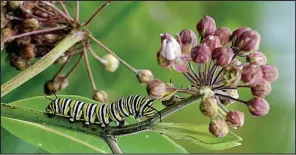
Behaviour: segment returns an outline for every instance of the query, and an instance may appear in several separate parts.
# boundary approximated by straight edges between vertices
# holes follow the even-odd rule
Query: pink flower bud
[[[198,22],[196,27],[198,32],[200,33],[198,34],[202,37],[204,37],[208,35],[212,35],[214,34],[216,29],[216,25],[215,21],[212,17],[208,16],[203,17],[199,22]]]
[[[201,43],[205,43],[210,49],[212,51],[216,48],[221,47],[221,46],[220,42],[219,37],[213,35],[209,35],[201,41],[203,42]]]
[[[203,44],[200,44],[194,47],[191,51],[191,56],[193,61],[197,63],[205,63],[209,61],[211,57],[211,53],[212,53],[210,49],[206,44],[202,43]]]
[[[235,111],[229,111],[226,116],[226,123],[236,129],[242,126],[243,126],[244,122],[244,113],[237,110],[233,110]]]
[[[278,71],[276,67],[269,65],[265,65],[261,67],[262,72],[263,76],[264,79],[271,83],[275,81],[276,79],[277,81],[278,75]]]
[[[229,66],[239,69],[237,70],[242,70],[243,67],[242,62],[235,58],[234,58],[229,65]]]
[[[217,65],[221,66],[225,66],[229,64],[231,63],[229,62],[231,62],[234,55],[234,54],[231,48],[227,47],[222,47],[214,49],[212,55],[212,59],[215,60]]]
[[[250,111],[252,115],[257,116],[262,116],[266,115],[269,111],[270,107],[267,101],[263,98],[262,98],[255,97],[251,99],[248,104],[249,110]]]
[[[233,32],[231,38],[232,41],[235,42],[236,42],[237,38],[239,38],[242,33],[248,30],[251,30],[251,28],[247,27],[242,27],[240,28],[239,28],[234,31]]]
[[[222,137],[226,136],[229,130],[227,125],[225,121],[220,119],[216,120],[212,120],[210,124],[209,125],[209,130],[213,136],[214,135],[216,137]]]
[[[261,66],[266,64],[267,60],[266,56],[261,52],[257,51],[258,52],[255,52],[247,56],[247,62],[256,63],[260,65]]]
[[[191,52],[192,47],[195,47],[197,44],[197,39],[196,35],[193,31],[189,29],[184,29],[186,30],[183,30],[175,37],[178,43],[181,45],[182,53],[186,53],[190,54]]]
[[[272,89],[270,83],[263,79],[260,82],[255,85],[251,86],[251,91],[254,96],[260,97],[264,97],[268,95],[270,93]]]
[[[219,37],[219,38],[221,45],[224,45],[228,43],[229,41],[230,43],[231,37],[231,30],[228,28],[224,27],[220,27],[220,28],[216,30],[214,35]]]
[[[241,33],[241,35],[237,39],[235,43],[235,46],[239,48],[239,55],[242,56],[246,56],[258,50],[259,49],[260,41],[260,35],[257,31],[253,30],[248,30]]]
[[[160,55],[166,59],[170,61],[170,60],[174,60],[178,57],[180,57],[181,53],[181,49],[180,45],[170,34],[166,33],[162,34],[161,35],[162,45],[160,50],[159,51]]]
[[[257,84],[261,79],[263,75],[262,76],[262,72],[261,69],[259,65],[254,63],[249,63],[245,65],[244,66],[242,72],[242,76],[241,80],[246,83],[250,85],[251,86]]]

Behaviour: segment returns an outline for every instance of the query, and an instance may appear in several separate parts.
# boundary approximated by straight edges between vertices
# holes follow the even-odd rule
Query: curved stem
[[[95,16],[104,8],[110,3],[111,3],[111,0],[108,0],[108,1],[104,3],[101,7],[97,9],[95,13],[93,14],[83,26],[85,27],[88,26]]]
[[[94,37],[91,35],[88,36],[93,40],[104,49],[109,53],[113,55],[115,57],[125,66],[130,70],[134,72],[135,73],[137,73],[137,70],[131,66],[123,60],[113,52],[107,47],[102,43]]]
[[[101,62],[103,64],[107,63],[106,62],[103,58],[99,57],[93,50],[91,46],[89,46],[89,50],[91,54],[92,54],[94,58]]]
[[[94,80],[93,76],[89,62],[88,55],[87,54],[87,50],[85,46],[82,48],[84,48],[84,52],[83,53],[85,61],[85,63],[87,70],[88,75],[92,86],[93,91],[96,91],[97,90]]]
[[[53,78],[53,80],[57,77],[64,68],[69,61],[72,57],[72,56],[73,55],[69,56],[66,62],[62,65]],[[65,77],[67,77],[66,75]]]
[[[68,27],[66,26],[61,26],[59,27],[51,28],[39,30],[30,32],[24,33],[10,37],[3,40],[3,42],[5,42],[9,40],[13,40],[19,38],[32,35],[42,33],[52,32],[53,31],[66,29]]]
[[[66,79],[76,68],[79,64],[83,55],[83,53],[81,53],[78,59],[74,65],[71,69],[65,76]]]
[[[5,96],[7,94],[13,90],[27,81],[40,73],[52,64],[58,58],[66,51],[75,44],[80,41],[86,38],[86,32],[82,31],[76,31],[72,32],[61,41],[51,51],[34,64],[7,82],[2,85],[1,86],[1,97]]]
[[[234,98],[230,96],[217,93],[215,93],[215,95],[223,97],[236,101],[246,104],[248,104],[248,101],[246,101]]]

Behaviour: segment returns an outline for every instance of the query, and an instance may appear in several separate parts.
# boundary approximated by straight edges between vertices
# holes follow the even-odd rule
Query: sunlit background
[[[295,53],[295,2],[113,2],[98,15],[89,27],[94,36],[105,44],[127,62],[136,68],[142,69],[146,68],[151,69],[156,77],[166,82],[172,79],[173,83],[179,87],[183,84],[189,84],[181,74],[159,67],[156,58],[156,53],[160,47],[160,33],[167,32],[174,34],[186,28],[196,31],[195,27],[200,18],[206,15],[212,16],[216,21],[217,27],[225,26],[233,30],[240,27],[246,26],[256,30],[261,34],[261,42],[260,49],[268,58],[268,63],[277,67],[279,71],[279,78],[272,86],[272,93],[266,98],[272,108],[266,117],[252,117],[244,105],[237,104],[231,107],[245,112],[245,123],[243,127],[235,131],[243,140],[241,146],[217,152],[210,151],[186,141],[178,140],[175,141],[191,153],[290,153],[295,152]],[[91,57],[90,61],[97,87],[108,92],[111,101],[130,94],[136,94],[147,95],[144,86],[139,84],[134,74],[121,65],[117,71],[113,73],[105,71],[101,64]],[[43,95],[43,83],[51,78],[60,67],[53,65],[48,69],[24,84],[3,98],[2,102],[6,103],[30,97]],[[70,86],[59,94],[79,95],[91,98],[93,93],[83,62],[69,78]],[[41,153],[45,151],[18,138],[1,127],[1,147],[2,153]],[[208,123],[209,119],[203,116],[198,109],[200,104],[196,103],[176,113],[165,120],[167,122],[181,122],[199,124]],[[19,73],[5,61],[6,54],[1,52],[1,85]],[[84,21],[104,2],[81,2],[81,9],[80,20]],[[246,100],[251,97],[249,89],[241,90],[241,98]],[[106,52],[98,46],[93,46],[96,52],[102,56]],[[66,68],[67,71],[76,62],[72,61]],[[160,145],[156,140],[155,145]]]

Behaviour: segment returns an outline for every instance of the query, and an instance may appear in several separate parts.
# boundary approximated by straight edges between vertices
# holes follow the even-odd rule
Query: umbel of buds
[[[255,116],[264,116],[268,114],[270,107],[268,103],[264,98],[271,93],[272,88],[271,85],[279,76],[278,70],[274,67],[267,64],[267,58],[263,52],[259,50],[261,37],[257,31],[247,27],[242,27],[237,29],[232,32],[229,28],[225,27],[216,28],[215,20],[209,16],[205,16],[196,24],[196,30],[199,35],[199,41],[194,42],[196,37],[192,31],[187,29],[180,32],[176,37],[178,44],[171,47],[166,44],[169,42],[173,44],[175,41],[170,40],[171,36],[167,35],[162,35],[162,47],[170,47],[164,51],[174,56],[172,60],[168,55],[160,54],[165,48],[161,49],[157,56],[158,61],[161,67],[166,68],[172,64],[182,66],[183,69],[174,70],[182,73],[191,85],[190,89],[176,91],[180,93],[194,94],[200,97],[201,101],[199,106],[201,113],[211,118],[211,122],[209,125],[209,130],[215,137],[224,137],[228,132],[228,126],[236,129],[244,125],[244,113],[238,110],[229,110],[231,104],[240,102],[246,105],[251,114]],[[254,97],[248,100],[243,100],[238,97],[240,97],[238,89],[249,89]],[[150,89],[160,86],[161,93],[154,93],[152,97],[161,94],[165,94],[165,86],[160,82],[155,87],[151,81]],[[164,105],[169,106],[168,101],[176,100],[175,94],[163,102]],[[179,46],[181,44],[181,55]],[[246,57],[241,59],[237,57]],[[157,96],[156,98],[161,98],[161,96]],[[186,65],[188,69],[184,69]]]

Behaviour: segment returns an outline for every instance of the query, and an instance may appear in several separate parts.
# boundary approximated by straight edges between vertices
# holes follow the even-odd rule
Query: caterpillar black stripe
[[[126,117],[132,116],[136,119],[140,117],[146,117],[148,118],[154,115],[157,111],[153,106],[152,102],[155,100],[149,99],[143,96],[137,95],[131,95],[120,99],[110,104],[103,104],[87,103],[70,99],[58,98],[57,95],[55,99],[50,99],[46,97],[48,99],[52,102],[45,108],[46,112],[52,114],[59,114],[66,117],[70,117],[70,121],[82,120],[85,121],[85,124],[90,124],[96,123],[101,124],[102,127],[107,126],[111,122],[115,122],[117,125],[122,126],[124,125]]]

